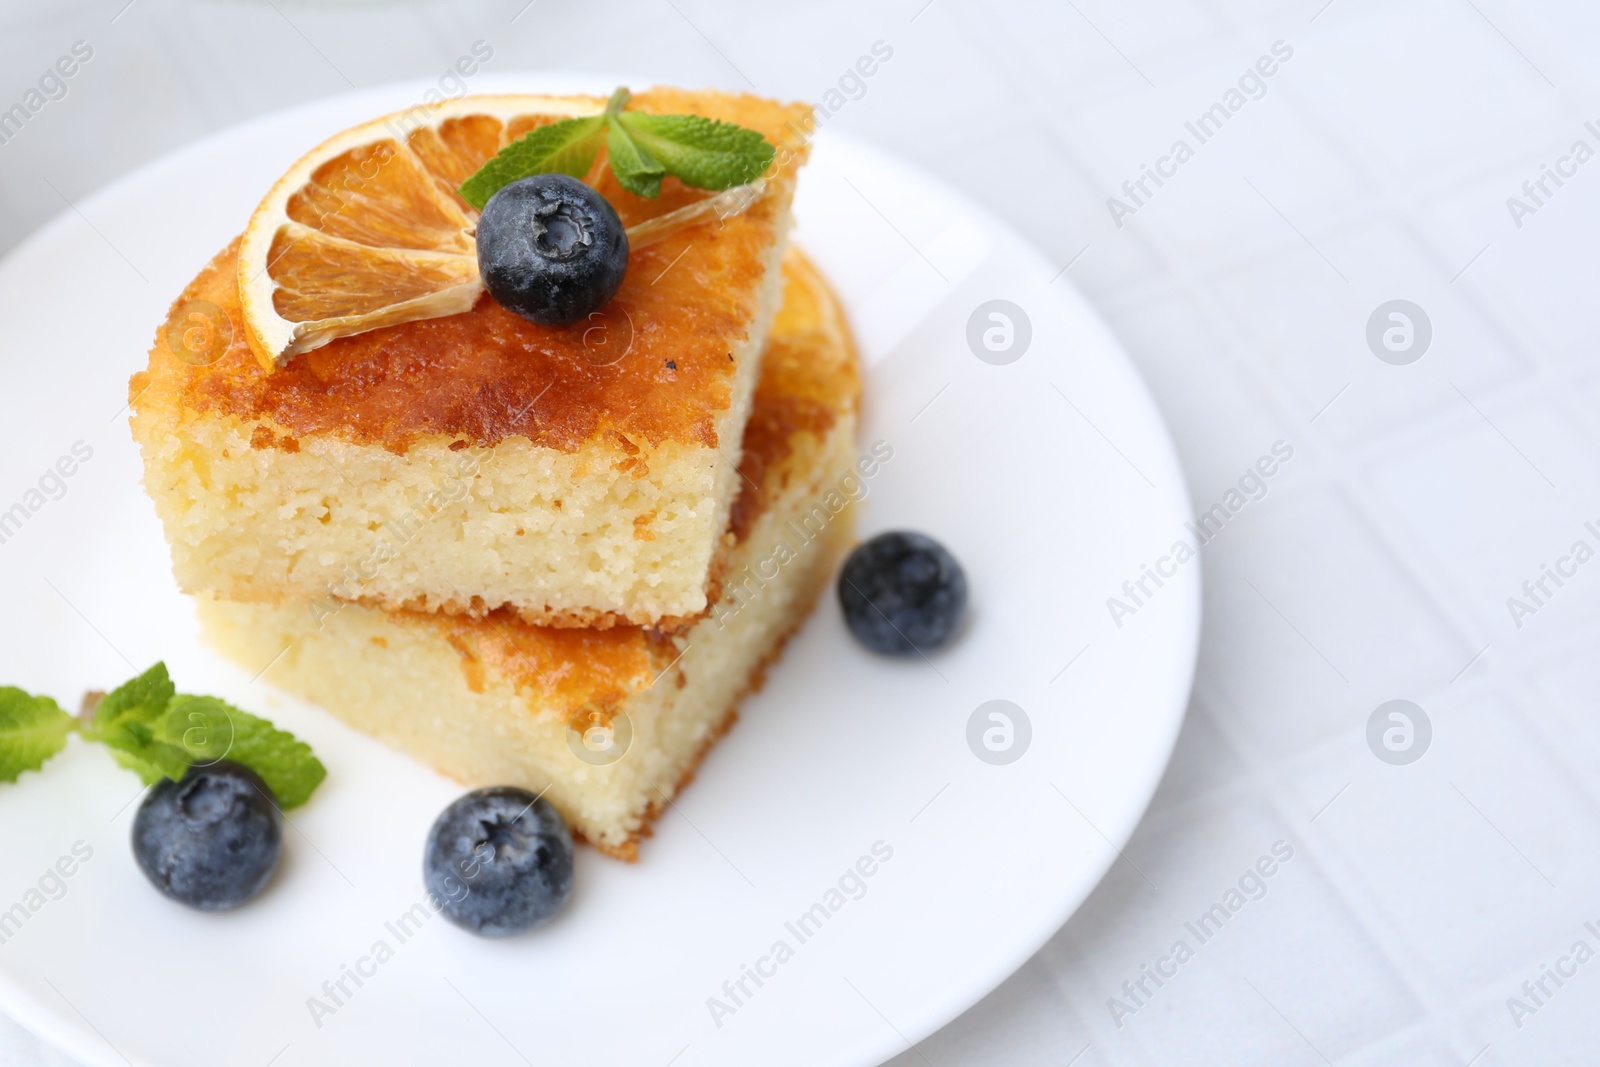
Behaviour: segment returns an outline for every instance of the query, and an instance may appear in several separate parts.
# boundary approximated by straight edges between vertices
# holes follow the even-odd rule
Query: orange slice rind
[[[337,338],[397,323],[469,311],[482,292],[473,233],[479,213],[458,196],[454,189],[504,145],[542,124],[601,112],[602,99],[527,95],[465,97],[376,119],[339,133],[307,153],[277,181],[252,215],[240,245],[238,283],[249,345],[267,371]]]

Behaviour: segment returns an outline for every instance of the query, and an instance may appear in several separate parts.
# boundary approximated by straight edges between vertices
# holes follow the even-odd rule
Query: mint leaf
[[[256,772],[268,785],[282,809],[291,809],[304,803],[326,776],[326,770],[307,744],[275,727],[268,721],[210,696],[174,695],[161,722],[161,738],[187,755],[193,762],[204,765],[224,758],[241,764]]]
[[[534,174],[556,172],[582,178],[587,174],[600,147],[606,127],[606,115],[569,119],[538,127],[502,149],[459,187],[459,193],[466,201],[481,211],[495,192],[507,185]]]
[[[174,694],[174,687],[163,662],[159,663],[109,693],[96,708],[93,721],[85,735],[107,745],[118,763],[136,773],[147,786],[164,777],[181,778],[192,761],[182,749],[167,742],[157,729]]]
[[[647,151],[630,137],[620,123],[613,121],[608,127],[607,144],[609,165],[619,184],[626,190],[635,195],[652,198],[659,196],[661,180],[667,169]]]
[[[130,716],[139,721],[152,722],[165,708],[175,691],[164,662],[158,662],[146,671],[106,694],[95,708],[92,728],[96,733]]]
[[[693,187],[721,190],[751,182],[763,174],[775,156],[775,149],[760,133],[740,126],[694,115],[662,115],[629,112],[617,114],[615,120],[641,150],[660,162],[666,171]]]
[[[38,770],[65,746],[68,733],[73,729],[74,719],[49,697],[32,695],[18,688],[7,686],[0,688],[0,782],[15,782],[23,771]]]
[[[538,128],[504,148],[459,187],[460,196],[481,210],[499,188],[534,174],[556,172],[585,178],[603,141],[607,148],[609,166],[621,186],[637,196],[659,197],[662,177],[672,174],[689,186],[721,191],[760,178],[775,157],[775,148],[761,133],[733,124],[694,115],[659,115],[623,111],[631,95],[625,87],[615,90],[603,114],[587,118],[565,120]]]
[[[147,785],[166,777],[180,780],[192,764],[207,765],[226,758],[252,769],[268,784],[282,808],[291,809],[305,802],[327,773],[308,745],[263,719],[214,697],[177,694],[163,662],[112,691],[99,704],[86,735],[107,745],[119,764],[136,772]],[[4,739],[0,736],[0,769],[3,769]],[[0,705],[0,725],[5,721]]]
[[[119,764],[137,773],[147,786],[163,778],[181,779],[193,764],[208,765],[227,758],[254,770],[272,791],[280,807],[287,809],[303,805],[327,773],[308,745],[265,720],[212,697],[177,694],[164,664],[160,662],[103,697],[95,708],[91,722],[82,726],[51,698],[32,695],[16,687],[0,686],[0,782],[14,782],[24,771],[37,770],[65,746],[68,733],[79,727],[86,738],[106,744]]]

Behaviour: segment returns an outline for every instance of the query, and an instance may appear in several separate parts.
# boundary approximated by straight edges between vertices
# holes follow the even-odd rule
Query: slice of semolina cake
[[[385,608],[485,615],[496,610],[541,625],[681,627],[707,611],[731,546],[724,535],[739,486],[740,447],[770,322],[780,300],[780,270],[809,110],[746,96],[658,89],[636,95],[630,107],[661,113],[694,113],[755,128],[780,148],[753,204],[725,218],[705,217],[633,250],[621,289],[601,310],[571,326],[540,326],[483,297],[466,313],[393,325],[333,340],[268,373],[252,355],[241,323],[236,241],[198,275],[175,303],[143,370],[130,381],[133,432],[144,457],[146,487],[165,526],[180,588],[232,600],[277,603],[333,597]],[[706,194],[668,177],[657,200],[633,196],[606,170],[595,185],[630,227],[701,201]],[[451,144],[490,153],[511,131],[482,130],[488,116],[475,127],[445,130],[416,156],[431,162]],[[551,98],[562,115],[604,107],[602,98]],[[474,158],[440,169],[470,172]],[[524,109],[545,98],[516,98]]]

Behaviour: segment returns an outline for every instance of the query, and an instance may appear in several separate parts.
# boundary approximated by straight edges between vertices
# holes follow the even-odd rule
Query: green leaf
[[[666,174],[666,167],[633,139],[622,125],[614,119],[608,127],[607,142],[609,165],[619,184],[629,192],[639,196],[653,198],[659,196],[661,179]]]
[[[721,190],[753,181],[765,172],[776,154],[773,146],[758,132],[732,124],[693,115],[658,115],[626,111],[615,116],[615,124],[625,129],[630,139],[645,155],[658,161],[666,171],[691,186],[715,190]]]
[[[164,662],[158,662],[142,674],[128,681],[106,695],[95,708],[92,729],[96,734],[127,718],[148,723],[152,722],[163,713],[175,690]]]
[[[164,777],[181,778],[192,761],[182,749],[167,742],[157,729],[175,692],[164,663],[159,662],[148,670],[109,693],[96,708],[93,721],[86,735],[107,745],[119,764],[137,773],[147,786]]]
[[[0,688],[0,782],[15,782],[23,771],[38,770],[65,746],[68,733],[73,729],[74,719],[50,697],[32,695],[18,688],[7,686]]]
[[[538,127],[502,149],[459,187],[460,196],[481,211],[496,191],[511,183],[538,173],[564,173],[581,179],[587,174],[601,145],[606,127],[606,115],[569,119]]]
[[[210,764],[224,758],[241,764],[256,772],[269,786],[281,807],[289,810],[304,803],[326,776],[326,770],[309,746],[287,731],[279,730],[268,721],[210,696],[178,695],[172,698],[161,725],[161,737],[169,744],[182,751],[196,764]]]

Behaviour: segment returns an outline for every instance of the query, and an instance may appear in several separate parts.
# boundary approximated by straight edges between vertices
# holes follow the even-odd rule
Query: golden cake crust
[[[130,401],[136,409],[165,406],[259,424],[252,445],[294,449],[305,436],[327,435],[402,452],[417,438],[446,438],[486,447],[513,436],[568,453],[597,438],[610,437],[626,446],[676,441],[717,448],[716,415],[731,404],[734,341],[741,340],[759,305],[764,251],[780,238],[795,174],[804,157],[809,108],[736,95],[657,89],[635,95],[632,107],[658,113],[692,112],[756,129],[780,146],[779,162],[762,197],[744,212],[727,220],[702,222],[632,253],[626,278],[613,301],[589,320],[564,327],[537,326],[484,297],[468,313],[389,327],[336,341],[295,358],[275,373],[264,372],[248,349],[237,287],[237,241],[217,256],[175,302],[151,349],[149,366],[130,381]],[[657,200],[638,198],[621,189],[607,169],[598,186],[628,226],[707,196],[668,177]],[[180,359],[172,339],[193,328],[212,330],[221,353],[202,365]]]

